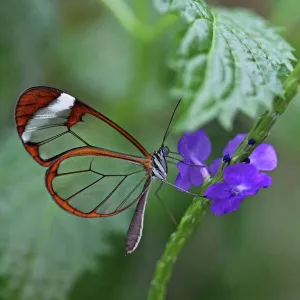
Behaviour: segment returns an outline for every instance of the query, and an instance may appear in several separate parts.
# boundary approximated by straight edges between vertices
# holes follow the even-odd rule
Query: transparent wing
[[[149,160],[126,155],[102,149],[89,147],[84,147],[72,150],[62,155],[51,165],[46,174],[46,184],[50,193],[59,206],[69,212],[82,217],[100,217],[111,216],[119,213],[130,207],[140,199],[148,185],[144,184],[149,180],[151,174],[149,166]]]
[[[55,159],[65,152],[78,147],[89,146],[94,146],[132,154],[150,158],[151,156],[138,141],[134,139],[131,135],[111,120],[74,97],[58,89],[47,87],[34,87],[25,91],[20,97],[17,104],[15,112],[15,117],[18,133],[26,149],[37,162],[44,166],[50,166]]]

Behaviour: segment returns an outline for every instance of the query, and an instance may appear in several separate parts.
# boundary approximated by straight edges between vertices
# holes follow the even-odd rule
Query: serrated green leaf
[[[44,185],[44,177],[45,169],[36,164],[23,149],[15,134],[11,134],[2,145],[2,153],[0,157],[0,164],[7,174],[1,176],[0,191],[0,276],[5,279],[6,287],[1,289],[0,294],[6,299],[13,294],[20,300],[55,300],[65,299],[72,286],[85,271],[97,268],[96,259],[100,254],[109,253],[111,247],[107,242],[107,236],[114,231],[124,233],[130,217],[125,213],[113,218],[97,219],[91,220],[79,218],[63,211],[53,202]]]
[[[170,66],[177,72],[177,84],[171,92],[178,97],[184,97],[184,110],[177,123],[177,129],[184,130],[193,130],[216,118],[226,129],[230,129],[235,116],[240,111],[253,118],[258,115],[260,106],[271,107],[274,96],[284,94],[281,80],[283,69],[285,77],[293,68],[290,61],[294,59],[292,52],[292,47],[279,36],[274,28],[270,27],[262,18],[249,11],[241,9],[230,10],[222,8],[211,9],[202,0],[177,0],[169,1],[157,0],[156,5],[161,12],[169,11],[181,15],[182,25],[179,34],[179,43],[175,54],[170,61]]]

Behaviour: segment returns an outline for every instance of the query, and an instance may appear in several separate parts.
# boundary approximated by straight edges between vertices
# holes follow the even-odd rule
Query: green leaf
[[[177,97],[184,97],[183,112],[177,123],[177,129],[186,130],[193,130],[216,118],[224,128],[230,129],[235,116],[240,111],[253,118],[257,116],[261,107],[271,107],[274,96],[283,94],[282,79],[286,77],[293,69],[291,62],[294,58],[292,54],[292,47],[280,37],[275,29],[270,27],[262,18],[249,11],[241,9],[229,10],[222,8],[211,9],[202,0],[175,0],[171,1],[156,0],[155,5],[162,12],[170,12],[178,14],[181,18],[181,26],[177,33],[179,39],[177,48],[169,64],[175,71],[177,75],[177,82],[171,93]]]
[[[107,241],[107,237],[115,232],[124,234],[127,227],[129,214],[124,214],[111,218],[89,220],[76,217],[65,212],[56,205],[47,192],[44,183],[44,174],[46,169],[39,166],[22,148],[21,142],[17,139],[16,134],[10,134],[10,137],[2,139],[7,142],[2,143],[2,153],[0,157],[0,164],[3,170],[6,170],[5,176],[1,176],[0,191],[0,275],[5,281],[5,288],[1,287],[0,295],[7,299],[12,295],[16,295],[16,299],[23,300],[37,299],[42,300],[54,300],[65,299],[73,285],[86,270],[94,270],[98,265],[96,262],[99,255],[105,255],[111,252],[111,246]]]

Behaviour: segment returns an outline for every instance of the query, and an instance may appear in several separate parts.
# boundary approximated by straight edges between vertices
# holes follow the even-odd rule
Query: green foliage
[[[6,279],[7,283],[6,287],[1,289],[0,295],[4,295],[5,300],[14,293],[19,300],[37,299],[42,300],[64,299],[75,281],[82,272],[95,269],[98,255],[108,254],[112,250],[107,241],[106,236],[113,233],[125,233],[128,215],[124,214],[112,219],[104,220],[92,220],[82,219],[66,213],[57,206],[46,191],[43,180],[45,169],[38,166],[26,153],[13,133],[2,146],[2,151],[7,154],[0,156],[0,165],[7,170],[5,176],[1,181],[0,186],[1,193],[0,198],[0,253],[0,275]]]
[[[258,115],[260,107],[271,107],[274,96],[283,94],[282,79],[293,69],[290,61],[294,59],[291,46],[278,35],[275,29],[269,26],[264,20],[253,13],[242,9],[234,10],[229,10],[222,8],[209,8],[202,0],[176,0],[172,1],[156,1],[159,11],[177,13],[181,18],[181,25],[178,31],[178,46],[170,62],[171,67],[176,71],[177,83],[173,91],[174,96],[184,96],[184,111],[176,126],[182,130],[193,130],[216,118],[224,128],[230,129],[238,110],[253,118]]]

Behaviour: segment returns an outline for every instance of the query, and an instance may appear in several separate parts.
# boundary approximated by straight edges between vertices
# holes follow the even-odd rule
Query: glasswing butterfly
[[[15,111],[15,116],[17,131],[25,148],[32,157],[41,165],[48,168],[45,175],[45,184],[52,197],[61,208],[75,215],[88,218],[113,216],[122,212],[137,203],[126,237],[126,254],[131,253],[138,247],[142,234],[144,213],[148,195],[153,179],[159,179],[162,183],[173,184],[166,182],[168,171],[167,157],[170,149],[164,145],[172,119],[180,101],[178,103],[174,111],[163,140],[162,146],[158,150],[151,154],[132,136],[121,127],[105,116],[64,91],[54,88],[42,86],[36,86],[28,89],[22,93],[18,100]],[[108,125],[110,129],[117,133],[139,152],[139,155],[126,154],[93,145],[88,142],[81,129],[85,127],[86,115]],[[100,133],[100,144],[105,136],[105,131]],[[75,147],[71,146],[71,139],[77,142]],[[93,192],[93,196],[87,196],[87,191]]]

